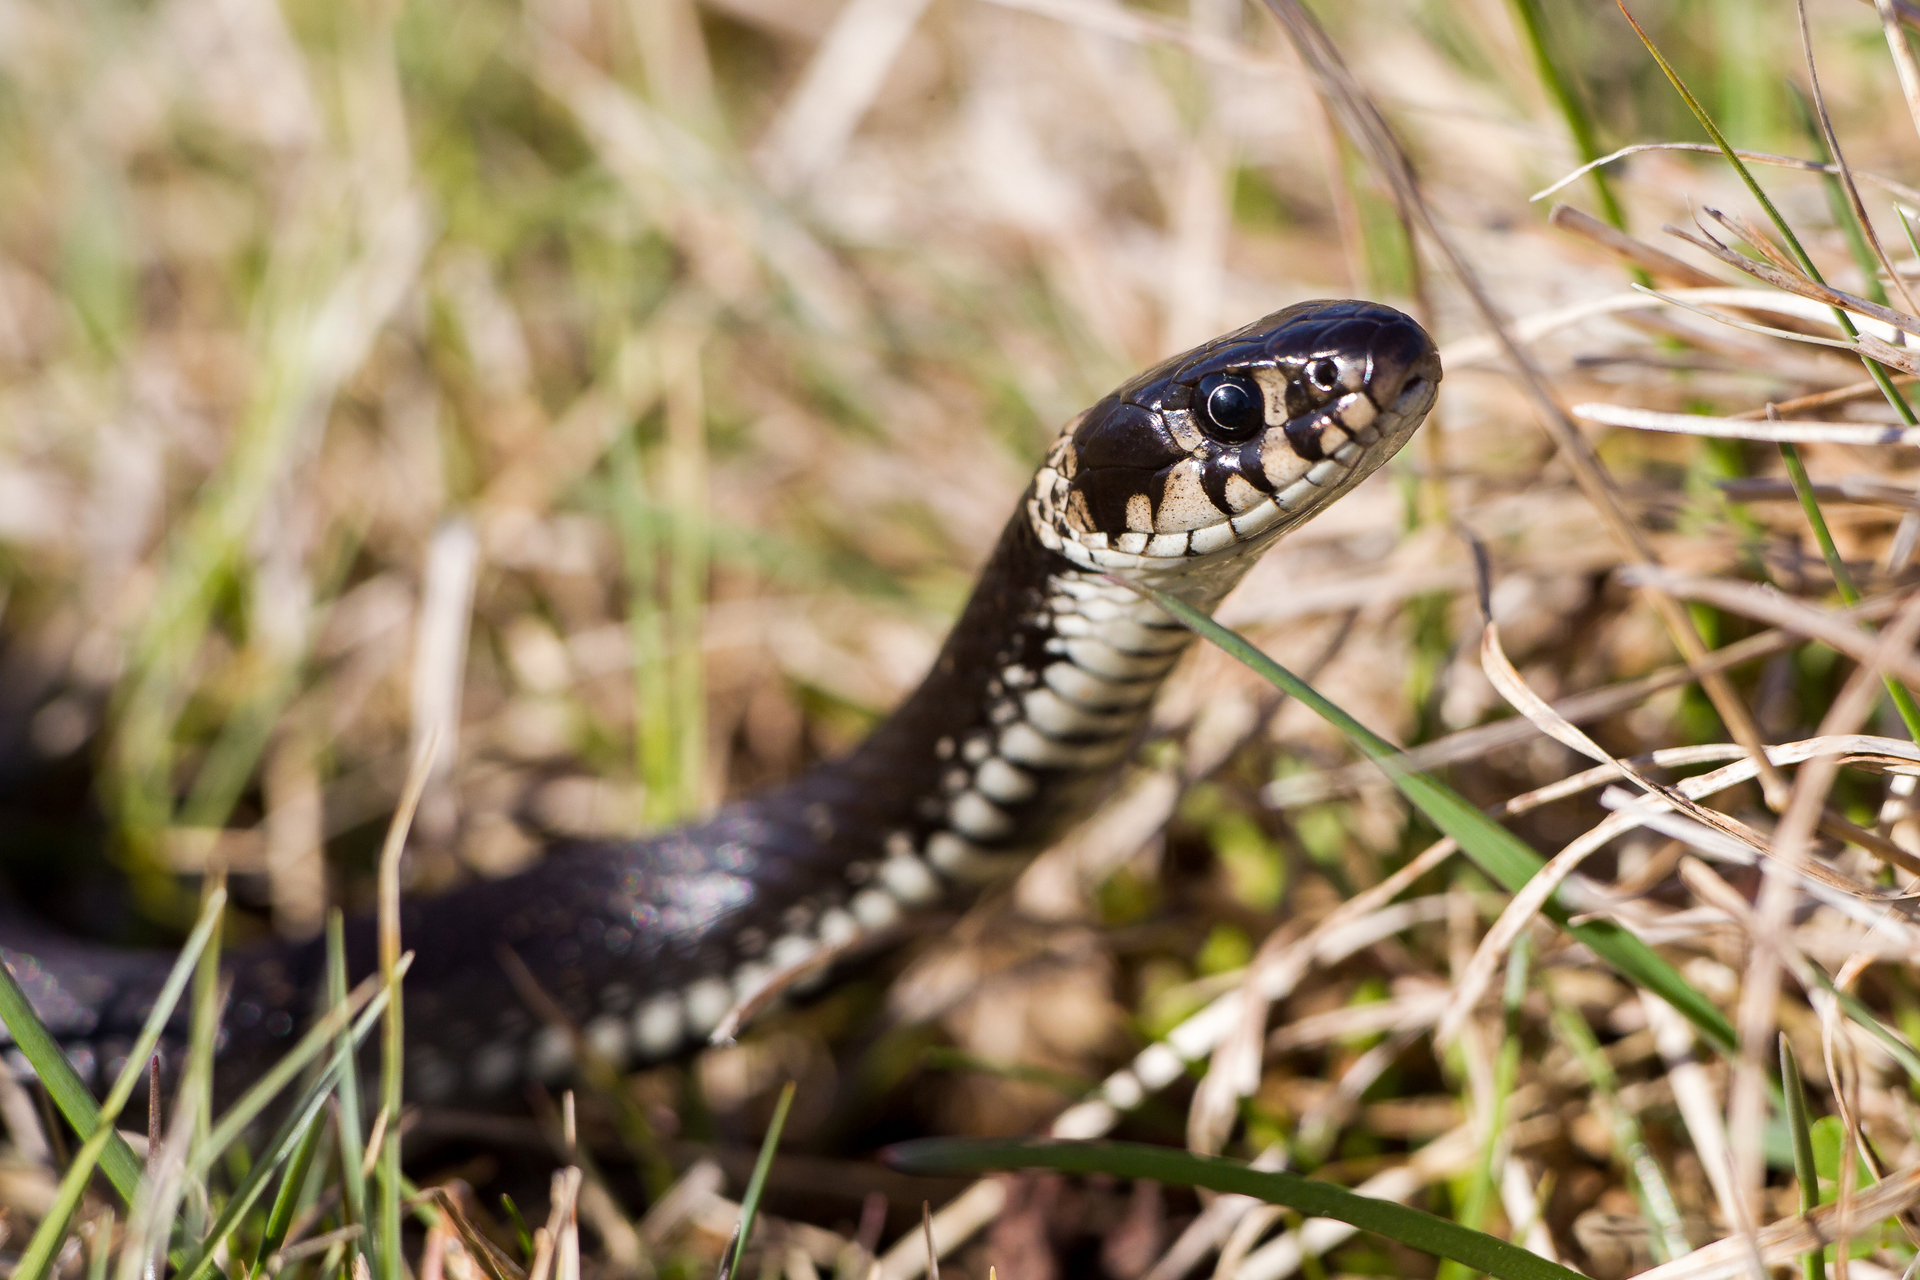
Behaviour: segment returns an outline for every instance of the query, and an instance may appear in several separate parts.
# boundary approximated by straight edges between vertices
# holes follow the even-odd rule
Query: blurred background
[[[1328,115],[1267,13],[1243,0],[350,0],[0,0],[0,853],[15,893],[72,929],[131,943],[177,938],[210,864],[232,874],[234,937],[313,934],[329,905],[369,906],[375,853],[413,751],[440,743],[405,873],[413,893],[524,867],[553,835],[646,830],[703,812],[852,744],[918,680],[1052,432],[1145,363],[1303,298],[1365,295],[1415,311],[1454,357],[1433,423],[1391,468],[1272,555],[1222,613],[1380,731],[1421,744],[1510,714],[1478,669],[1471,563],[1454,521],[1488,541],[1507,650],[1547,698],[1657,672],[1677,660],[1523,399],[1475,338],[1484,328]],[[750,1147],[784,1078],[803,1082],[789,1142],[825,1161],[800,1212],[850,1231],[865,1193],[860,1154],[902,1133],[1028,1131],[1230,981],[1265,936],[1376,881],[1430,838],[1321,725],[1207,651],[1186,661],[1106,823],[931,941],[765,1023],[742,1044],[628,1082],[677,1160]],[[1582,159],[1515,7],[1498,0],[1322,5],[1327,28],[1406,144],[1432,204],[1509,316],[1531,317],[1628,289],[1623,265],[1548,224],[1532,195]],[[1537,344],[1561,398],[1731,412],[1860,379],[1857,364],[1669,314],[1588,319]],[[1792,504],[1729,501],[1715,481],[1780,474],[1770,450],[1683,437],[1596,432],[1634,513],[1671,566],[1830,589]],[[1647,0],[1633,10],[1737,146],[1816,157],[1794,9],[1732,0]],[[1572,79],[1599,148],[1703,136],[1614,7],[1542,0],[1544,43]],[[1830,110],[1855,167],[1911,176],[1917,144],[1872,6],[1812,0],[1807,13]],[[1431,993],[1502,905],[1447,871],[1459,908],[1305,982],[1280,1021]],[[1386,1066],[1332,1157],[1363,1171],[1460,1123],[1462,1077],[1421,1044]],[[1657,229],[1709,203],[1759,215],[1720,160],[1653,151],[1610,169],[1629,227],[1707,266]],[[1252,1136],[1284,1134],[1392,1018],[1293,1045],[1249,1109]],[[1804,737],[1848,668],[1807,647],[1737,671],[1767,734]],[[1674,681],[1602,721],[1595,733],[1620,753],[1725,738],[1705,699]],[[1569,1117],[1549,1135],[1558,1238],[1622,1185],[1607,1139]],[[1571,752],[1525,733],[1452,764],[1453,784],[1489,804],[1574,771]],[[1866,287],[1819,177],[1769,168],[1762,178],[1836,285]],[[1844,504],[1830,513],[1843,551],[1871,578],[1900,510]],[[1640,1030],[1623,986],[1589,971],[1565,995],[1608,1040]],[[1911,471],[1907,450],[1809,449],[1816,479]],[[1518,828],[1547,853],[1596,820],[1585,801],[1543,808]],[[1180,1140],[1179,1090],[1132,1120],[1134,1135]],[[1885,194],[1872,196],[1884,242],[1914,263]],[[1755,629],[1701,609],[1710,644]],[[1917,1019],[1913,981],[1890,977],[1884,998]],[[1591,184],[1556,197],[1598,212]]]

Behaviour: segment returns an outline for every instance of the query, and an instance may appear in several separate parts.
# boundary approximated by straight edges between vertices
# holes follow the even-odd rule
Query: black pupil
[[[1317,389],[1324,392],[1332,390],[1338,378],[1338,367],[1332,359],[1320,358],[1309,363],[1305,370],[1308,381]]]
[[[1243,376],[1224,376],[1207,391],[1205,398],[1206,415],[1217,434],[1244,439],[1264,427],[1264,409],[1259,389]]]

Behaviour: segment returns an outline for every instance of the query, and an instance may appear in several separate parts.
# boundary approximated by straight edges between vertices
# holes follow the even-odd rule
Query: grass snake
[[[1296,304],[1144,371],[1071,421],[1051,446],[923,684],[852,753],[688,826],[630,839],[562,844],[528,871],[404,904],[401,937],[418,954],[406,981],[406,1091],[420,1103],[475,1103],[571,1072],[573,1037],[522,998],[528,976],[595,1050],[620,1063],[664,1058],[692,1046],[774,979],[962,896],[1044,845],[1080,814],[1124,756],[1190,635],[1125,583],[1146,582],[1210,611],[1279,536],[1315,516],[1393,456],[1429,412],[1442,373],[1433,343],[1418,324],[1393,308],[1355,300]],[[82,1075],[98,1088],[115,1076],[166,973],[170,956],[85,943],[15,917],[0,926],[0,952]],[[251,1079],[290,1045],[323,988],[324,950],[319,944],[263,944],[234,953],[217,1070],[223,1091]],[[348,960],[357,978],[376,966],[373,921],[349,923]]]

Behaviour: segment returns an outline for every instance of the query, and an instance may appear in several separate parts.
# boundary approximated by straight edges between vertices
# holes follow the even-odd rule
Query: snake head
[[[1084,568],[1120,572],[1177,568],[1186,574],[1200,557],[1238,558],[1307,520],[1384,463],[1403,445],[1433,405],[1442,370],[1434,344],[1418,323],[1391,307],[1363,301],[1314,301],[1289,307],[1148,370],[1071,422],[1048,454],[1029,496],[1028,515],[1042,543]]]

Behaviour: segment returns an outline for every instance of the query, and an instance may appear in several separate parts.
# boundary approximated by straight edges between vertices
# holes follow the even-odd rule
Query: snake
[[[924,681],[851,752],[685,826],[629,838],[558,842],[528,870],[402,903],[399,932],[415,958],[404,980],[404,1084],[409,1100],[431,1105],[478,1105],[573,1074],[583,1053],[627,1067],[669,1058],[701,1045],[736,1010],[801,975],[963,901],[1046,846],[1089,809],[1142,734],[1156,693],[1193,635],[1138,588],[1151,587],[1210,613],[1263,552],[1351,490],[1401,449],[1434,405],[1442,370],[1435,346],[1418,322],[1390,306],[1353,299],[1293,304],[1141,372],[1066,424],[1045,454]],[[10,913],[0,920],[0,955],[88,1087],[103,1091],[121,1070],[171,968],[171,954],[84,941]],[[325,943],[274,941],[234,949],[223,961],[228,994],[216,1047],[216,1089],[237,1089],[290,1049],[327,988]],[[377,924],[363,917],[346,923],[345,958],[355,978],[377,970]],[[185,1014],[176,1012],[161,1053],[184,1053]],[[0,1043],[17,1074],[32,1070],[9,1034]]]

